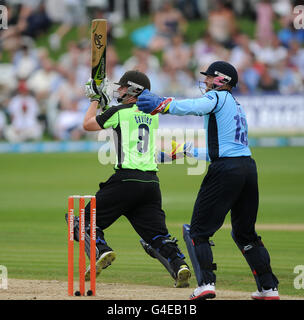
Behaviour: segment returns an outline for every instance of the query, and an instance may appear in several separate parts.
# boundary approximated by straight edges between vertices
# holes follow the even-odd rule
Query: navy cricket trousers
[[[231,210],[231,216],[232,230],[240,245],[245,245],[257,239],[257,235],[255,231],[255,224],[257,215],[259,199],[258,190],[257,171],[255,161],[250,157],[234,157],[226,158],[219,158],[210,164],[206,175],[201,185],[194,207],[191,223],[190,232],[192,239],[198,238],[207,240],[221,227],[228,212]]]

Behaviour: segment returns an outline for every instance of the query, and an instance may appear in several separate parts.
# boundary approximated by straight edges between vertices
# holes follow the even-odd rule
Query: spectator
[[[241,92],[244,93],[249,93],[253,94],[256,92],[260,79],[261,76],[258,69],[256,68],[254,63],[253,65],[243,70],[241,74],[240,75],[240,82],[239,87],[241,88]]]
[[[39,67],[39,59],[37,54],[37,50],[34,48],[34,44],[30,38],[26,38],[24,37],[21,42],[20,49],[15,52],[13,59],[13,64],[16,77],[20,79],[26,79],[30,77]]]
[[[59,101],[60,109],[65,110],[70,110],[70,105],[75,104],[78,106],[79,101],[85,97],[83,86],[79,86],[77,82],[77,80],[75,72],[66,72],[65,76],[67,77],[65,79],[56,93],[58,97]]]
[[[183,70],[175,69],[171,68],[166,65],[163,65],[162,71],[159,76],[159,80],[162,85],[163,91],[167,96],[185,97],[190,96],[189,92],[193,92],[192,91],[195,85],[192,75],[191,75]]]
[[[54,63],[48,56],[44,56],[40,58],[41,67],[37,71],[33,73],[29,79],[28,78],[27,84],[30,90],[33,91],[43,111],[45,108],[45,101],[49,96],[52,92],[52,90],[59,78],[59,74],[56,72]]]
[[[193,62],[198,69],[199,67],[199,72],[201,68],[205,68],[200,66],[206,66],[213,62],[214,61],[219,60],[216,53],[216,48],[217,44],[208,32],[202,34],[200,38],[194,42],[193,47]]]
[[[33,73],[27,81],[27,84],[30,90],[32,91],[36,98],[40,109],[40,119],[45,122],[45,128],[49,128],[48,117],[48,113],[49,103],[53,93],[58,89],[61,84],[61,76],[56,70],[56,65],[49,57],[47,51],[42,51],[40,59],[40,67],[37,71]]]
[[[72,27],[76,27],[78,30],[78,37],[81,39],[85,37],[86,35],[88,24],[87,18],[86,11],[85,1],[79,0],[62,0],[60,6],[61,10],[63,10],[64,14],[62,17],[61,25],[59,27],[49,38],[49,44],[53,50],[58,50],[61,46],[61,41],[64,36],[70,31]]]
[[[90,47],[84,44],[84,45],[81,50],[80,57],[80,61],[78,65],[74,70],[75,70],[76,81],[79,86],[83,87],[83,85],[88,79],[91,73],[91,52]]]
[[[56,109],[53,105],[49,107],[49,119],[52,135],[59,140],[68,140],[66,139],[78,140],[84,136],[84,132],[82,129],[82,122],[84,114],[88,106],[84,93],[83,85],[79,85],[77,81],[77,72],[71,72],[71,70],[62,71],[64,78],[59,88],[55,93],[56,98]],[[88,74],[86,80],[87,80],[89,76]]]
[[[240,93],[253,94],[257,91],[262,93],[274,90],[284,94],[289,93],[297,93],[302,88],[304,76],[304,49],[300,46],[304,45],[304,30],[295,30],[293,24],[293,16],[290,12],[288,0],[277,0],[273,2],[272,11],[270,1],[249,0],[245,1],[217,0],[215,6],[210,12],[206,31],[191,46],[182,39],[187,26],[187,21],[184,17],[185,11],[180,11],[180,5],[191,7],[192,3],[182,0],[146,1],[144,6],[157,7],[153,19],[153,24],[138,29],[140,45],[133,48],[133,55],[120,64],[112,38],[116,33],[115,28],[121,27],[121,20],[117,19],[120,14],[108,12],[109,8],[113,9],[114,2],[107,0],[90,0],[91,18],[108,18],[107,75],[111,83],[118,79],[125,69],[136,69],[148,74],[158,95],[196,95],[192,90],[193,74],[217,60],[229,61],[238,68],[240,79],[238,89]],[[10,62],[1,64],[0,80],[2,99],[8,101],[12,90],[16,90],[18,79],[24,79],[38,102],[40,117],[44,115],[48,121],[60,127],[60,134],[55,135],[57,139],[82,137],[82,131],[74,130],[73,124],[86,106],[82,102],[82,92],[76,92],[89,78],[91,70],[91,58],[90,45],[87,35],[88,28],[87,19],[82,14],[88,10],[84,6],[85,1],[77,0],[14,0],[7,3],[9,18],[9,29],[0,32],[0,45],[5,59],[9,58]],[[37,23],[42,22],[44,18],[60,24],[63,31],[60,37],[67,33],[70,27],[82,25],[86,41],[69,42],[67,52],[56,61],[52,61],[46,48],[36,46],[35,41],[40,29],[31,27]],[[234,13],[230,6],[238,7],[241,3],[244,14],[256,6],[258,24],[255,38],[251,40],[247,34],[238,33]],[[277,35],[273,33],[272,26],[266,20],[266,16],[273,18],[273,12],[277,13],[281,27]],[[82,4],[83,8],[75,8],[67,13],[66,8],[78,2]],[[158,58],[154,55],[155,51],[160,51],[163,62],[162,68]],[[204,5],[214,6],[214,1],[203,0]],[[54,126],[44,126],[53,136]],[[201,1],[193,0],[201,9]],[[0,125],[3,126],[3,116],[0,115]],[[67,71],[71,78],[67,80]],[[71,115],[71,124],[67,119]],[[25,37],[26,32],[31,36]],[[82,37],[78,32],[78,39]],[[83,17],[77,20],[78,15]]]
[[[122,22],[123,22],[123,17],[117,12],[113,12],[111,13],[105,10],[99,9],[93,11],[93,19],[106,19],[107,21],[107,41],[108,45],[113,44],[114,42],[114,38],[121,37],[125,34],[125,30],[124,30]]]
[[[233,8],[233,10],[236,14],[237,16],[242,17],[247,17],[251,19],[254,19],[256,16],[256,10],[255,6],[258,1],[261,1],[259,0],[232,0],[228,1],[230,2]]]
[[[55,130],[54,131],[54,135],[55,139],[60,140],[78,140],[84,136],[84,132],[82,128],[82,124],[84,115],[83,112],[79,111],[78,108],[77,100],[75,100],[66,109],[60,110],[57,116],[56,121],[54,126]]]
[[[21,41],[23,36],[27,36],[35,38],[40,34],[48,29],[50,25],[50,21],[45,13],[44,7],[44,3],[39,0],[31,0],[27,1],[23,0],[20,0],[20,7],[18,11],[15,5],[14,7],[12,4],[8,4],[8,22],[9,28],[1,33],[0,38],[1,46],[11,55],[17,50],[19,49]]]
[[[259,82],[257,88],[259,91],[272,92],[278,92],[279,86],[278,80],[273,77],[271,73],[271,70],[269,66],[265,65],[262,71],[261,78],[260,76]]]
[[[271,0],[262,0],[256,4],[257,23],[256,24],[256,37],[257,41],[261,40],[267,43],[272,41],[274,33],[273,30],[273,22],[274,14],[271,2]]]
[[[214,52],[214,41],[213,39],[208,32],[205,32],[201,34],[200,38],[195,41],[193,45],[193,51],[194,59],[199,62],[202,57],[211,53]]]
[[[111,83],[118,80],[124,72],[123,70],[125,69],[122,64],[120,64],[117,52],[114,47],[111,45],[107,47],[106,60],[106,69],[107,77]]]
[[[277,36],[277,35],[274,34],[272,40],[271,39],[272,63],[270,64],[275,65],[282,62],[284,60],[285,60],[288,54],[288,53],[287,49],[283,46]]]
[[[81,61],[81,50],[79,45],[74,41],[70,41],[67,45],[67,51],[59,57],[58,63],[57,63],[60,69],[69,70],[74,70],[78,65]]]
[[[19,49],[19,40],[21,39],[21,35],[18,28],[17,23],[18,25],[19,16],[14,6],[8,3],[6,4],[7,10],[7,20],[9,28],[1,30],[0,35],[0,53],[2,48],[4,50],[9,54],[11,59],[13,53],[17,50]]]
[[[6,116],[4,112],[0,109],[0,141],[4,136],[4,132],[6,128]]]
[[[156,12],[160,9],[163,2],[163,0],[152,0],[154,1],[149,1],[149,4],[150,14],[154,14]]]
[[[182,70],[186,71],[189,68],[191,56],[191,50],[189,46],[185,43],[181,34],[177,34],[172,37],[171,44],[168,48],[164,49],[163,58],[165,64],[166,64],[167,68],[175,70]]]
[[[230,7],[228,6],[226,1],[220,0],[215,0],[215,8],[211,10],[208,16],[208,31],[213,40],[217,42],[223,46],[229,49],[233,48],[233,38],[237,30],[236,21],[234,13]]]
[[[303,85],[301,75],[296,67],[291,67],[293,66],[288,65],[288,59],[283,59],[272,71],[272,75],[278,82],[278,88],[280,93],[283,94],[294,94],[302,92],[303,89]]]
[[[304,80],[304,48],[301,48],[299,42],[295,41],[291,41],[290,43],[290,47],[289,54],[290,64],[291,64],[298,69],[302,77],[303,82]]]
[[[193,57],[194,61],[191,62],[197,67],[196,73],[199,75],[200,70],[207,68],[213,62],[219,60],[229,60],[230,51],[222,46],[221,44],[217,42],[212,38],[208,32],[202,34],[201,38],[196,41],[193,46]]]
[[[237,35],[236,34],[235,41],[236,46],[231,50],[229,62],[238,70],[239,74],[243,72],[242,71],[251,66],[252,62],[252,53],[250,49],[250,39],[248,35],[242,33]]]
[[[184,14],[187,19],[200,19],[201,17],[206,15],[206,11],[202,16],[201,11],[201,7],[203,7],[206,9],[207,5],[207,1],[205,0],[177,0],[177,6],[180,11],[184,13]]]
[[[256,90],[260,77],[259,72],[255,69],[254,65],[255,61],[255,57],[251,51],[250,46],[251,41],[248,35],[240,33],[235,38],[235,42],[236,46],[231,50],[230,54],[230,58],[228,61],[237,68],[239,75],[239,79],[238,90],[242,93],[252,93]]]
[[[156,29],[156,33],[149,43],[149,47],[152,52],[160,51],[169,45],[173,36],[177,33],[185,34],[184,33],[186,29],[187,22],[182,13],[178,9],[174,8],[173,3],[172,5],[172,0],[164,0],[160,8],[154,15],[153,21]]]
[[[108,45],[107,49],[106,58],[106,71],[107,77],[109,81],[108,90],[108,92],[112,94],[113,97],[113,91],[117,90],[117,86],[113,84],[115,83],[113,82],[117,82],[117,79],[120,79],[121,75],[124,74],[125,70],[124,66],[120,63],[115,47],[111,45]],[[115,104],[116,102],[114,99],[111,103],[111,104]]]
[[[274,13],[278,15],[278,16],[285,17],[289,16],[292,14],[293,4],[291,0],[274,0],[272,5],[273,7]]]
[[[64,74],[71,71],[75,72],[76,76],[76,80],[79,86],[83,86],[83,85],[88,79],[90,75],[91,71],[91,58],[90,43],[84,40],[77,43],[73,41],[68,43],[68,51],[60,57],[57,66],[58,71]]]
[[[139,18],[140,14],[140,1],[138,0],[114,0],[114,12],[119,12],[120,15],[124,18],[136,19]],[[126,8],[127,10],[124,9]]]
[[[47,15],[45,8],[45,4],[44,1],[24,1],[24,6],[29,6],[31,2],[32,3],[36,3],[34,5],[35,7],[32,6],[30,9],[31,10],[26,20],[24,29],[23,34],[32,38],[35,39],[42,34],[46,33],[50,27],[51,25],[51,21]]]
[[[55,24],[59,24],[63,21],[65,13],[65,10],[62,10],[62,8],[63,0],[44,0],[45,2],[46,13],[54,25]],[[60,11],[59,9],[60,7]]]
[[[31,95],[26,85],[25,81],[20,81],[19,83],[17,95],[12,98],[8,105],[7,109],[11,122],[7,127],[4,133],[7,140],[11,142],[19,142],[31,140],[38,140],[42,138],[43,130],[41,125],[38,120],[38,117],[40,113],[38,104],[34,96]]]
[[[277,36],[274,34],[270,43],[267,42],[262,40],[258,41],[254,41],[250,43],[250,48],[256,57],[258,61],[262,62],[263,63],[271,65],[275,65],[279,63],[284,59],[286,58],[288,53],[286,48],[282,46]]]
[[[150,66],[147,60],[144,59],[142,60],[137,61],[137,64],[134,64],[132,69],[130,69],[131,70],[137,70],[147,75],[150,80],[151,84],[156,92],[163,92],[164,88],[161,77],[162,70],[159,68],[156,69]],[[125,70],[129,70],[129,69],[125,68]]]
[[[300,45],[304,44],[304,30],[302,29],[297,30],[294,28],[293,21],[293,17],[292,15],[290,16],[285,16],[280,18],[280,24],[282,28],[280,29],[278,33],[278,37],[281,42],[287,48],[291,45],[289,44],[293,41],[297,41]]]
[[[124,65],[124,69],[127,70],[135,70],[137,65],[142,64],[147,64],[148,71],[149,70],[158,71],[160,65],[159,61],[156,56],[152,55],[149,49],[140,47],[135,47],[133,50],[133,56],[132,56],[125,61]]]

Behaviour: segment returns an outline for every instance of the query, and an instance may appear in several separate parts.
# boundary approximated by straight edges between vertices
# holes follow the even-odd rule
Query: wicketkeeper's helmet
[[[200,72],[202,74],[206,76],[211,76],[224,78],[222,84],[228,84],[232,86],[233,87],[235,87],[238,81],[238,74],[236,69],[230,63],[223,61],[217,61],[213,63],[212,63],[204,73],[204,71]]]

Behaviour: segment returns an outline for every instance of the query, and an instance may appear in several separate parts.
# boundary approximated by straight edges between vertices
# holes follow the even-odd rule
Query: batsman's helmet
[[[215,77],[220,76],[225,77],[226,83],[232,86],[233,87],[235,87],[238,81],[238,74],[235,68],[230,63],[223,61],[217,61],[213,63],[212,63],[205,72],[199,72],[202,74],[208,76],[213,76]]]
[[[143,90],[146,89],[150,90],[151,86],[151,84],[149,78],[143,73],[137,70],[132,70],[125,72],[123,76],[120,78],[119,82],[115,83],[117,85],[124,86],[128,87],[135,84],[143,87],[142,91]]]

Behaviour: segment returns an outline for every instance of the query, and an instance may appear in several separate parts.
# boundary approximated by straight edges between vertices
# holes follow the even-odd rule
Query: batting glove
[[[193,157],[193,143],[191,142],[187,142],[182,144],[178,144],[177,142],[173,140],[172,143],[172,147],[171,156],[173,160],[185,157]]]
[[[104,107],[109,105],[110,101],[110,99],[108,91],[108,85],[109,81],[106,77],[101,83],[99,86],[94,79],[89,79],[87,83],[86,82],[85,91],[86,95],[90,100],[91,101],[97,101]]]
[[[96,85],[94,80],[90,78],[85,85],[85,94],[88,99],[92,102],[92,101],[96,101],[100,102],[101,100],[101,95],[96,91],[95,90]]]
[[[157,162],[160,163],[170,162],[174,160],[186,157],[194,157],[193,144],[192,142],[188,142],[181,144],[177,144],[177,142],[173,140],[172,139],[171,146],[172,144],[172,149],[171,153],[167,153],[163,151],[159,151],[157,154]]]
[[[95,81],[94,89],[96,85],[96,92],[100,94],[101,98],[102,105],[106,107],[107,106],[110,104],[111,98],[110,100],[109,87],[109,82],[108,78],[104,78],[100,85],[97,85]]]
[[[168,112],[171,101],[172,102],[173,98],[162,98],[157,95],[152,93],[147,89],[145,89],[139,96],[137,100],[136,105],[137,105],[139,110],[144,112],[145,113],[149,113],[153,115],[157,113],[164,113]]]

